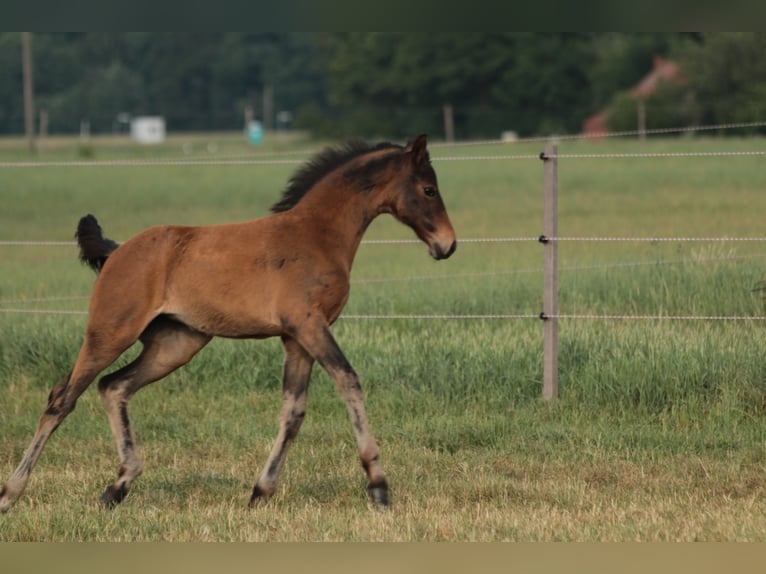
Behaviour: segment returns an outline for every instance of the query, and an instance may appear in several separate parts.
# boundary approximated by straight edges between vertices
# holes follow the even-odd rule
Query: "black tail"
[[[89,214],[80,219],[75,236],[80,249],[80,253],[79,258],[82,263],[86,264],[98,273],[101,269],[109,256],[120,245],[112,240],[103,237],[102,230],[96,219],[93,215]]]

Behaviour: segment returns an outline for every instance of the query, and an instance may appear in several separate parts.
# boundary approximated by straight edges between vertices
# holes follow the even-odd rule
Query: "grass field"
[[[23,497],[8,515],[0,515],[0,540],[185,541],[654,541],[731,540],[766,541],[766,321],[561,320],[560,327],[560,400],[542,401],[542,323],[538,320],[339,320],[333,331],[363,381],[371,424],[381,446],[394,505],[383,513],[370,508],[346,410],[328,377],[315,368],[306,422],[289,456],[276,497],[254,511],[245,510],[251,489],[276,436],[282,356],[279,341],[213,341],[191,364],[135,396],[130,409],[147,468],[123,504],[112,512],[99,509],[97,498],[113,477],[119,459],[94,384],[47,446]],[[94,212],[108,236],[121,241],[152,224],[203,224],[244,220],[265,215],[297,165],[0,168],[0,241],[70,241],[79,216]],[[559,231],[561,236],[765,237],[766,177],[762,157],[642,159],[561,159],[559,163]],[[559,248],[561,314],[766,316],[758,286],[766,276],[766,253],[763,242],[563,242]],[[542,249],[536,241],[486,244],[464,243],[449,261],[431,262],[424,244],[362,245],[355,264],[347,314],[537,314],[542,306]],[[431,149],[441,189],[459,238],[536,237],[542,232],[542,166],[540,160],[446,161],[445,156],[539,153],[540,144]],[[33,432],[51,386],[71,367],[83,335],[84,315],[0,312],[0,481],[13,471]],[[0,309],[85,311],[94,274],[77,263],[74,246],[0,246]],[[161,147],[139,147],[115,138],[93,139],[86,149],[73,140],[52,140],[39,161],[225,157],[311,149],[318,144],[295,137],[273,140],[254,152],[236,135],[173,136]],[[764,139],[682,138],[648,141],[563,142],[559,153],[764,150]],[[411,231],[387,217],[372,224],[366,238],[412,238]],[[0,161],[27,161],[22,141],[0,139]]]

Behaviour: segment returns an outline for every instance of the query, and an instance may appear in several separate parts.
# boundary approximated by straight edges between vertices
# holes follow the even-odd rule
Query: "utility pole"
[[[274,126],[274,97],[273,86],[267,83],[263,88],[263,118],[264,130],[267,132],[272,130]]]
[[[34,121],[35,114],[34,105],[33,72],[31,42],[31,36],[30,32],[22,32],[22,48],[23,82],[24,109],[25,119],[25,130],[30,154],[36,153]]]
[[[445,142],[451,143],[455,141],[454,122],[453,112],[453,108],[451,104],[448,103],[443,105],[443,112],[445,135]]]

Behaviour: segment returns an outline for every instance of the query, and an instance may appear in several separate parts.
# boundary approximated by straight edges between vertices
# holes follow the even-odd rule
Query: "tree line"
[[[498,137],[501,131],[512,130],[523,136],[579,132],[585,117],[607,109],[610,129],[635,129],[635,110],[628,90],[650,71],[656,54],[679,61],[683,80],[661,86],[646,102],[647,128],[766,119],[766,33],[489,33],[293,32],[73,33],[32,33],[35,107],[47,112],[50,133],[75,133],[84,119],[95,134],[123,130],[127,115],[163,115],[170,131],[243,129],[246,107],[269,128],[307,129],[319,136],[408,137],[416,130],[444,136],[444,106],[452,108],[457,138]],[[24,132],[20,32],[0,32],[0,135]]]

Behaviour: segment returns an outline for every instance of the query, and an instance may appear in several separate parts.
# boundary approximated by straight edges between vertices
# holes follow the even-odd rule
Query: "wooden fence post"
[[[33,70],[33,57],[31,43],[31,32],[21,32],[22,46],[23,93],[25,125],[25,130],[30,154],[36,153],[36,148],[34,122],[34,93]]]
[[[558,304],[557,249],[558,225],[557,202],[557,145],[547,145],[541,157],[544,161],[544,237],[540,238],[544,245],[544,293],[543,304],[544,334],[543,397],[547,400],[558,398]],[[550,240],[545,238],[555,238]]]

